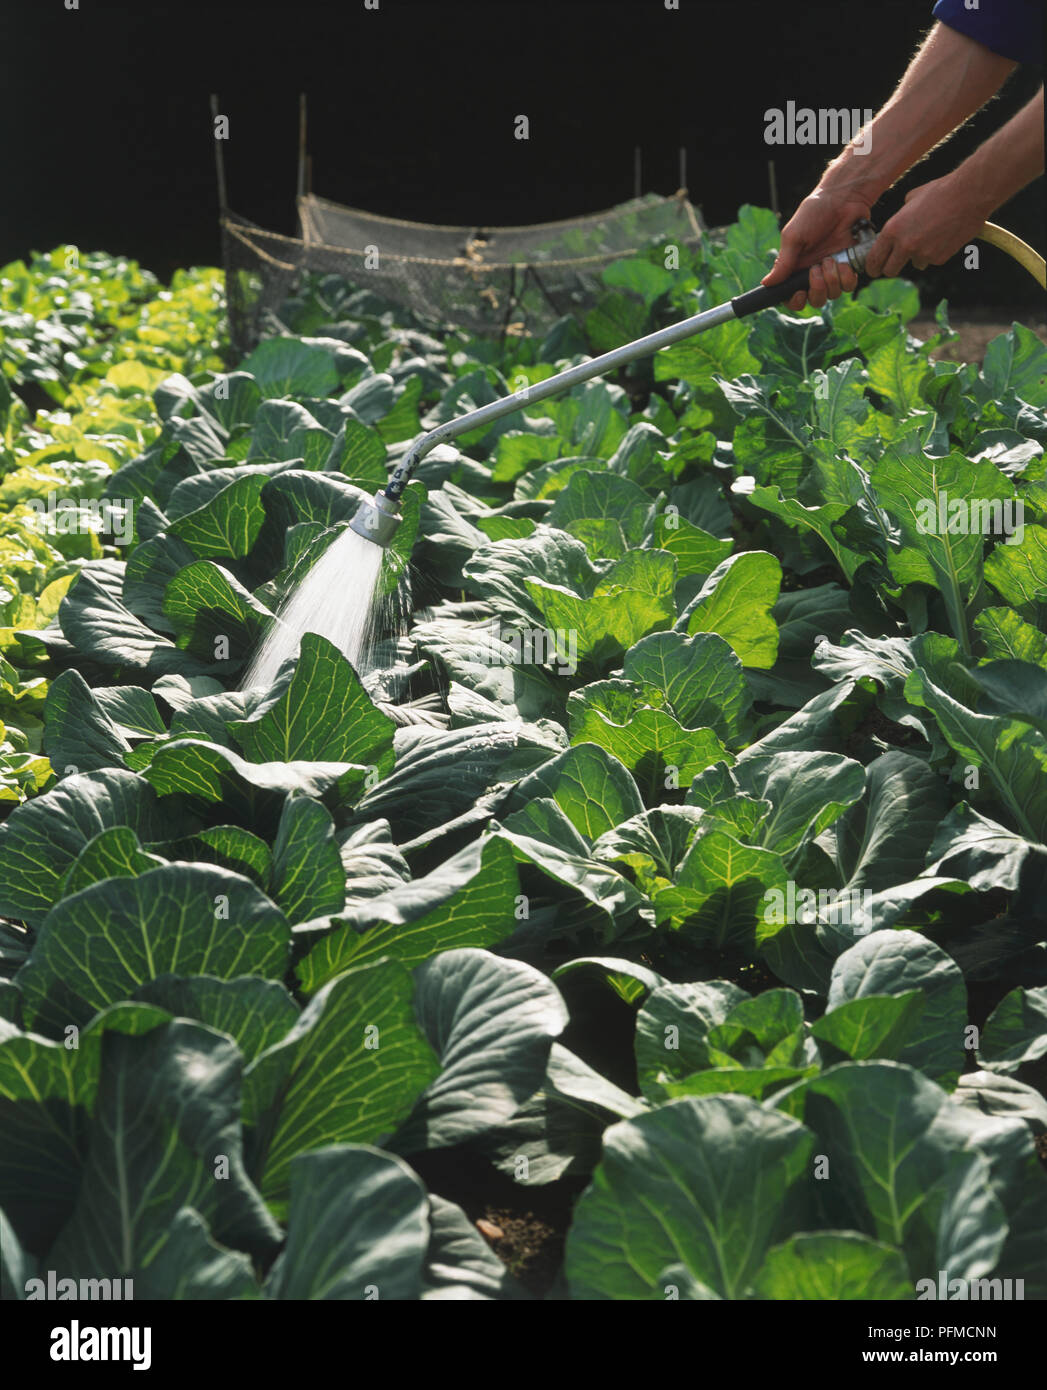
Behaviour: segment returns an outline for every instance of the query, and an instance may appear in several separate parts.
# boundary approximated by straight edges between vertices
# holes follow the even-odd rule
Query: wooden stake
[[[210,100],[212,119],[212,136],[215,152],[215,162],[219,207],[220,213],[224,215],[228,206],[224,162],[223,141],[214,138],[214,124],[219,114],[219,100],[217,94],[211,94]]]

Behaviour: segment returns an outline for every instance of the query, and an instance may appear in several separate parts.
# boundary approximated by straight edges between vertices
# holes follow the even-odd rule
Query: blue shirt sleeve
[[[979,0],[968,9],[969,0],[938,0],[933,9],[933,17],[949,27],[975,40],[993,52],[1017,62],[1039,66],[1043,65],[1043,8],[1041,0]]]

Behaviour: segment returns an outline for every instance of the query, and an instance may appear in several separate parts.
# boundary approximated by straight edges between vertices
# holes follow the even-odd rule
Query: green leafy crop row
[[[168,291],[132,261],[66,247],[0,268],[0,803],[16,803],[52,784],[53,771],[41,752],[42,710],[48,683],[21,649],[17,632],[48,626],[83,561],[101,559],[107,553],[105,519],[97,505],[110,474],[155,439],[161,426],[151,394],[172,371],[208,372],[220,368],[221,283],[216,271],[179,271]]]
[[[917,294],[905,281],[879,282],[816,311],[734,322],[432,451],[408,490],[386,587],[387,628],[362,672],[318,634],[267,688],[236,688],[278,606],[419,431],[758,283],[778,234],[770,212],[743,207],[725,242],[668,271],[658,251],[613,265],[586,319],[498,344],[428,329],[367,290],[311,278],[284,307],[278,329],[230,373],[220,368],[211,272],[193,272],[172,289],[163,361],[134,349],[157,301],[135,267],[106,261],[91,331],[58,364],[51,331],[80,285],[52,286],[46,263],[3,275],[4,305],[40,324],[4,364],[12,383],[65,381],[62,419],[9,406],[1,493],[17,526],[0,577],[17,606],[0,634],[0,697],[27,710],[43,755],[0,832],[0,1105],[8,1137],[0,1153],[6,1284],[16,1297],[33,1270],[134,1279],[137,1298],[529,1298],[457,1205],[421,1177],[440,1150],[572,1200],[563,1264],[550,1298],[913,1299],[923,1278],[1024,1280],[1025,1298],[1043,1297],[1047,1181],[1035,1149],[1047,1126],[1042,1067],[1047,1048],[1047,347],[1018,323],[990,345],[981,368],[940,360],[911,334]],[[54,536],[25,504],[61,488],[127,522],[119,546],[82,529]]]

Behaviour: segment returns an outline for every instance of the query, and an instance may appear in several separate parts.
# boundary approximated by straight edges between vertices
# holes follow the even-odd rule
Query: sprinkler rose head
[[[381,547],[388,547],[402,519],[396,503],[380,491],[374,495],[373,500],[362,503],[350,522],[350,528],[363,537]]]

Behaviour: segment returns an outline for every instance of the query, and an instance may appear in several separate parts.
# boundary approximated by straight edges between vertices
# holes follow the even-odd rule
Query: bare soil
[[[959,334],[958,340],[934,350],[932,356],[937,359],[981,363],[987,346],[996,336],[1007,331],[1016,320],[1036,334],[1047,344],[1047,317],[1041,314],[1030,316],[1026,310],[1016,309],[1010,317],[1004,317],[998,308],[980,313],[968,310],[963,316],[950,317],[952,329]],[[908,326],[909,331],[922,341],[926,341],[939,331],[934,318],[921,316],[911,321]]]

